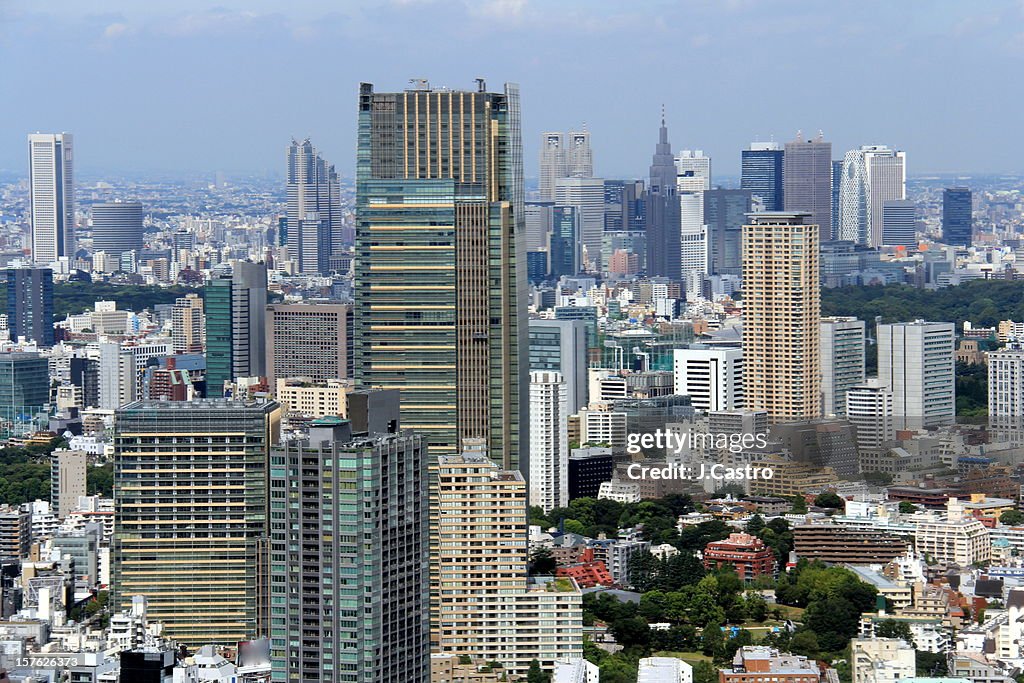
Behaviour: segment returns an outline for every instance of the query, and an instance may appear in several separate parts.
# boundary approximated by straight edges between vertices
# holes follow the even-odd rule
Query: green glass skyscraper
[[[483,437],[489,452],[503,467],[527,469],[526,439],[520,436],[527,422],[519,393],[526,383],[525,273],[522,162],[518,87],[507,83],[503,93],[488,92],[482,80],[475,92],[432,89],[423,81],[401,93],[375,93],[372,84],[362,84],[359,99],[355,291],[355,369],[359,386],[401,389],[402,426],[425,436],[431,456],[457,453],[462,438]]]

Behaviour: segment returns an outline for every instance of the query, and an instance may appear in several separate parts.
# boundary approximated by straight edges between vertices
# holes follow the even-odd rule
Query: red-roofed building
[[[556,577],[569,577],[575,579],[580,588],[589,588],[600,585],[605,586],[614,586],[614,581],[604,561],[595,561],[593,548],[587,548],[580,553],[580,563],[556,568]]]
[[[709,569],[716,568],[726,565],[732,565],[741,579],[752,580],[760,576],[774,576],[776,569],[776,558],[773,550],[765,545],[761,539],[746,533],[732,533],[726,540],[710,542],[703,552],[704,568]]]

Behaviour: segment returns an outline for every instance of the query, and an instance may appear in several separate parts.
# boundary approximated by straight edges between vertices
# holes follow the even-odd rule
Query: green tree
[[[87,472],[87,491],[88,495],[100,495],[104,497],[111,497],[113,494],[113,463],[107,463],[101,466],[90,467]]]
[[[912,647],[916,647],[913,638],[912,632],[908,623],[903,621],[899,621],[892,619],[887,619],[880,622],[875,625],[875,636],[879,638],[899,638],[903,640]]]
[[[550,675],[546,672],[542,670],[538,660],[534,659],[531,662],[527,675],[527,683],[548,683],[550,680]]]
[[[1001,514],[999,520],[1001,524],[1009,526],[1019,526],[1024,524],[1024,513],[1019,510],[1013,509],[1005,511]]]
[[[837,509],[845,507],[845,501],[835,493],[830,491],[819,494],[814,501],[814,505],[818,507]]]
[[[901,501],[898,506],[898,511],[902,514],[913,514],[917,509],[916,505],[907,501]]]
[[[809,604],[803,615],[805,627],[816,634],[817,640],[823,650],[833,652],[843,649],[851,638],[855,636],[858,630],[861,611],[848,599],[836,596],[815,601]]]
[[[791,652],[811,658],[817,658],[821,649],[816,633],[812,630],[800,630],[791,637],[789,647]]]
[[[764,519],[760,514],[754,514],[748,522],[745,529],[747,533],[758,537],[760,534],[766,527]]]
[[[692,672],[693,678],[693,683],[718,683],[719,680],[718,669],[710,662],[702,660],[694,663]]]
[[[628,649],[633,647],[646,648],[650,640],[650,628],[646,620],[640,617],[631,617],[614,621],[609,627],[609,631],[617,643]]]
[[[531,559],[530,575],[553,575],[557,567],[557,563],[550,550],[546,547],[540,547],[532,554]]]
[[[807,504],[805,498],[801,495],[793,495],[793,505],[790,511],[794,514],[805,514],[808,510]]]

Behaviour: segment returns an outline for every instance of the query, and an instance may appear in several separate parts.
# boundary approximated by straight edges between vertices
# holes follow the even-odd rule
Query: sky
[[[159,171],[195,173],[281,171],[290,137],[308,137],[345,176],[353,173],[358,83],[371,81],[379,92],[403,90],[411,78],[427,78],[432,85],[471,89],[482,76],[495,91],[507,80],[521,85],[526,175],[536,175],[538,141],[543,131],[587,127],[591,132],[596,174],[607,178],[646,176],[664,104],[673,149],[702,149],[712,157],[714,175],[738,175],[740,152],[751,140],[786,140],[823,131],[836,157],[860,144],[885,144],[907,151],[909,174],[1024,172],[1024,139],[1019,130],[1024,101],[1024,0],[663,0],[219,0],[0,0],[0,170],[25,171],[27,132],[74,132],[80,173]]]

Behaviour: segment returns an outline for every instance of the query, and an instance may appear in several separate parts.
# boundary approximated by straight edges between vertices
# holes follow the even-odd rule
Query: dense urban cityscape
[[[612,143],[586,125],[587,110],[572,120],[537,120],[529,84],[486,80],[470,74],[448,86],[418,78],[332,84],[349,92],[355,158],[335,158],[312,136],[248,141],[278,151],[272,172],[103,172],[76,130],[0,130],[24,149],[24,166],[0,175],[0,532],[0,683],[1022,683],[1024,667],[1024,173],[921,173],[901,140],[866,138],[847,150],[811,109],[799,115],[821,129],[781,131],[711,158],[697,130],[679,131],[673,109],[631,110],[631,125],[648,132],[631,174],[602,174],[602,150]]]

